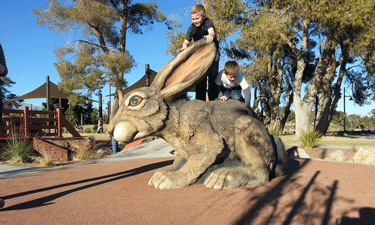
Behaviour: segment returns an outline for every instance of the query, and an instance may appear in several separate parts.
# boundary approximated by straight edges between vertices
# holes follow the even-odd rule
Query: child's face
[[[192,23],[197,27],[199,27],[203,25],[203,20],[204,22],[205,15],[195,14],[196,13],[192,14],[191,13]]]
[[[226,74],[227,79],[231,82],[233,82],[234,81],[236,77],[232,75]]]

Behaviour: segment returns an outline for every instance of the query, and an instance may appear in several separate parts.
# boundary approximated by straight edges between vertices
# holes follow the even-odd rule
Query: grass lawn
[[[318,144],[329,145],[343,145],[352,147],[359,146],[375,146],[375,140],[373,139],[368,139],[356,136],[323,136],[321,140],[320,140]],[[295,135],[284,135],[280,137],[285,144],[302,144],[300,140],[295,138]]]
[[[95,131],[93,131],[94,125],[83,125],[83,129],[84,131],[89,128],[93,132],[89,133],[80,133],[81,136],[85,137],[92,136],[92,137],[101,139],[102,138],[108,138],[108,134],[106,132],[108,125],[109,124],[104,124],[103,127],[103,132],[105,133],[96,133],[96,129]],[[67,133],[63,133],[63,137],[66,138],[72,137],[72,136],[68,131]]]

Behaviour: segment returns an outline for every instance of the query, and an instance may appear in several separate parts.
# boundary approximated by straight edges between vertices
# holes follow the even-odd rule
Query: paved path
[[[143,144],[116,155],[85,163],[34,173],[24,174],[20,177],[10,177],[11,173],[3,172],[9,178],[0,182],[0,194],[5,200],[5,207],[0,210],[0,225],[63,224],[179,224],[282,224],[375,224],[375,166],[300,159],[289,159],[289,174],[264,184],[250,184],[239,188],[228,190],[209,189],[202,185],[193,185],[185,188],[170,190],[158,190],[146,183],[156,171],[167,168],[172,164],[174,157],[169,154],[170,148],[161,139],[145,144]]]
[[[17,166],[0,164],[0,181],[1,181],[18,177],[39,172],[51,170],[64,168],[72,166],[84,165],[89,164],[95,164],[105,162],[127,160],[134,159],[147,158],[151,158],[168,157],[172,156],[169,152],[174,149],[161,139],[158,139],[151,142],[141,144],[130,149],[125,150],[113,155],[108,156],[100,159],[79,163],[74,163],[66,165],[53,167],[37,167]]]

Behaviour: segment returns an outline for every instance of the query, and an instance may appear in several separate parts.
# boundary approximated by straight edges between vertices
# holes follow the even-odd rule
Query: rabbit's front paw
[[[157,171],[151,178],[148,183],[149,185],[153,185],[155,188],[160,189],[171,189],[184,187],[189,185],[190,183],[186,178],[185,176],[175,171]]]
[[[256,179],[256,177],[255,176],[251,174],[251,171],[245,168],[219,168],[219,169],[212,171],[209,176],[205,179],[203,183],[206,187],[218,189],[226,189],[235,188],[249,183],[253,183]]]

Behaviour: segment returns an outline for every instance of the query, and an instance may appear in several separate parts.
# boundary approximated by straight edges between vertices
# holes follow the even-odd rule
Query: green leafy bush
[[[301,141],[304,147],[308,147],[312,148],[316,146],[319,141],[321,140],[322,136],[322,134],[317,131],[310,130],[306,130],[308,131],[303,132],[300,137],[300,141]]]

